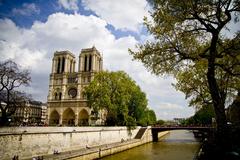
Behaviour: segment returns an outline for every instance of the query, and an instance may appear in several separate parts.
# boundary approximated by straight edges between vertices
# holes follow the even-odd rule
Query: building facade
[[[41,115],[41,124],[45,125],[47,122],[47,103],[42,103],[41,108],[41,112],[42,110]]]
[[[87,101],[83,94],[84,88],[86,86],[93,80],[95,74],[102,70],[103,64],[103,60],[101,55],[99,51],[94,47],[90,48],[82,49],[79,56],[78,71],[75,71],[76,65],[76,60],[74,55],[70,51],[65,51],[55,52],[52,62],[52,72],[50,75],[49,91],[48,98],[48,125],[77,126],[88,125],[93,123],[91,120],[91,109],[87,105]]]
[[[42,102],[36,101],[25,101],[22,106],[17,108],[16,109],[15,113],[11,116],[11,125],[36,125],[43,125],[44,123],[43,117],[46,116],[46,113],[44,113],[43,108],[47,107]]]

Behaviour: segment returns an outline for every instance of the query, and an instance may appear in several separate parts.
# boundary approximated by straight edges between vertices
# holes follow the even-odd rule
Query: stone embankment
[[[93,159],[102,157],[126,150],[135,147],[152,141],[151,128],[144,128],[138,127],[130,132],[128,131],[126,127],[24,127],[14,128],[0,128],[0,159],[11,159],[16,156],[20,159],[31,159],[34,157],[39,157],[39,159],[70,159],[68,158],[77,159]],[[159,133],[160,137],[168,133],[169,132],[163,132]]]

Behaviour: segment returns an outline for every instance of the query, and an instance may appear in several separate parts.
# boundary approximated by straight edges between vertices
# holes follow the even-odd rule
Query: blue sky
[[[99,17],[96,13],[90,10],[84,8],[84,6],[81,1],[76,1],[76,5],[78,6],[78,10],[70,9],[63,6],[58,1],[46,0],[41,0],[35,1],[31,0],[27,1],[19,0],[12,0],[10,1],[6,0],[2,0],[1,2],[0,9],[1,13],[0,14],[0,18],[8,18],[14,21],[17,26],[25,28],[30,28],[36,20],[37,21],[46,22],[49,15],[50,15],[57,12],[62,12],[68,14],[72,14],[77,13],[88,16],[90,15],[94,15]],[[133,31],[116,29],[113,25],[109,24],[107,24],[107,28],[118,38],[125,36],[131,35],[133,36],[138,40],[140,40],[140,35]],[[146,32],[146,28],[142,28],[141,33],[142,34],[147,34]]]
[[[78,57],[81,49],[94,46],[103,54],[104,62],[104,69],[114,71],[123,70],[130,75],[147,95],[149,107],[155,111],[159,119],[171,119],[175,117],[188,117],[194,113],[194,109],[189,107],[184,95],[173,88],[171,84],[175,80],[171,77],[157,77],[146,70],[142,64],[136,61],[132,61],[132,57],[128,52],[128,48],[134,49],[136,44],[140,43],[152,38],[147,32],[142,23],[144,16],[149,16],[149,6],[146,0],[87,0],[77,1],[79,0],[40,0],[36,1],[8,0],[0,0],[0,52],[1,60],[12,59],[18,63],[23,67],[31,70],[32,81],[31,86],[26,89],[27,92],[31,93],[36,100],[47,101],[49,75],[51,70],[51,60],[55,51],[68,50]]]

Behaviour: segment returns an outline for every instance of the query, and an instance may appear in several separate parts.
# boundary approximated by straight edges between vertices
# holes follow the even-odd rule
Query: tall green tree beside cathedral
[[[205,96],[211,99],[215,112],[217,125],[218,139],[221,144],[225,143],[223,138],[226,134],[226,117],[225,112],[226,98],[229,93],[229,86],[222,87],[223,77],[218,73],[222,72],[238,82],[240,70],[239,34],[233,34],[233,38],[228,39],[221,33],[226,28],[230,21],[239,22],[240,3],[239,0],[186,0],[182,1],[174,0],[152,0],[150,2],[152,6],[151,14],[152,18],[151,20],[145,19],[148,30],[154,37],[154,41],[148,41],[144,44],[138,46],[138,51],[130,51],[134,58],[135,59],[140,61],[149,69],[154,73],[158,75],[169,74],[176,76],[181,72],[190,71],[194,68],[202,67],[203,70],[197,76],[201,74],[204,76],[199,83],[195,83],[196,86],[204,85],[209,92],[205,94],[209,94]],[[194,74],[189,74],[188,81],[192,83],[195,78]],[[237,84],[231,93],[236,92]]]
[[[112,72],[105,71],[99,73],[95,76],[93,81],[86,87],[84,93],[87,97],[88,101],[88,105],[92,108],[96,116],[100,110],[104,109],[107,113],[107,117],[106,124],[109,125],[133,125],[140,124],[146,116],[148,110],[147,105],[147,101],[145,93],[141,91],[140,87],[136,85],[135,81],[133,81],[124,71]]]

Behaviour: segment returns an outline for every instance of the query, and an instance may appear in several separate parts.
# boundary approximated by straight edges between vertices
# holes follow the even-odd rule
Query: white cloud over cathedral
[[[114,26],[116,29],[127,30],[131,30],[137,32],[140,28],[142,24],[144,16],[149,16],[148,12],[149,8],[147,1],[143,0],[114,0],[103,0],[105,1],[99,0],[93,0],[95,1],[89,0],[83,0],[83,4],[85,7],[85,9],[88,9],[93,11],[100,17],[105,20],[110,24]]]

